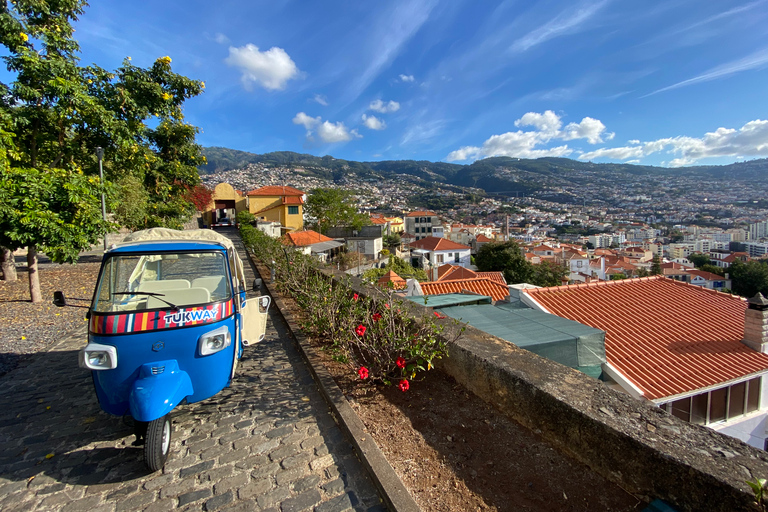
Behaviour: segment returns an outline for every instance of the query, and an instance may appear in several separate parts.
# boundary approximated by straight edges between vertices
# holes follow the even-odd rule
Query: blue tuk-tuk
[[[110,414],[133,417],[136,427],[137,444],[143,443],[145,463],[152,472],[162,468],[168,457],[171,435],[170,413],[178,404],[198,402],[216,394],[230,383],[244,346],[261,341],[264,335],[270,298],[266,296],[247,299],[242,263],[231,241],[226,237],[210,230],[175,231],[162,227],[133,233],[105,253],[88,316],[89,320],[88,345],[79,352],[80,365],[91,370],[98,400],[102,409]]]

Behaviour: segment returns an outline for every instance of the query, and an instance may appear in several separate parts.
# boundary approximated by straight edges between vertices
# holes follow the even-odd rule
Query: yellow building
[[[290,230],[303,230],[303,207],[305,192],[288,186],[266,186],[247,192],[248,210],[258,219],[280,222],[284,226]]]
[[[390,231],[392,234],[397,233],[402,233],[404,230],[404,221],[402,217],[385,217],[385,219],[389,224]]]
[[[214,189],[211,203],[209,207],[208,211],[203,212],[203,223],[209,226],[217,223],[222,219],[228,219],[234,223],[237,213],[247,209],[247,204],[246,197],[236,190],[229,183],[220,183]]]

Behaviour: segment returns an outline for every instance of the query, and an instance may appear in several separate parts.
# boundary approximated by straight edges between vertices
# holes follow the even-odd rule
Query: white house
[[[421,268],[425,268],[430,266],[435,268],[439,266],[447,263],[464,267],[469,269],[470,263],[470,257],[471,247],[456,243],[444,238],[430,237],[426,237],[410,243],[412,265]]]

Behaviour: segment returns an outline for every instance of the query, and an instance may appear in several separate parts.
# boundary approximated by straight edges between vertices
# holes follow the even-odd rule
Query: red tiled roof
[[[549,312],[606,331],[606,360],[643,392],[645,397],[652,400],[678,395],[768,370],[768,354],[758,353],[740,342],[743,336],[746,301],[737,297],[658,276],[654,277],[522,290]]]
[[[435,212],[429,211],[416,211],[408,213],[407,217],[421,217],[432,216],[436,216]]]
[[[371,219],[372,224],[379,225],[383,225],[387,224],[387,221],[385,219],[378,217],[371,217],[370,221]]]
[[[389,270],[385,275],[378,279],[377,283],[384,286],[387,286],[389,282],[393,283],[395,289],[400,289],[406,287],[406,280],[401,277],[393,271]]]
[[[460,293],[463,291],[468,291],[485,296],[490,296],[494,301],[503,300],[509,296],[509,288],[496,282],[486,278],[475,278],[468,279],[445,281],[424,282],[420,283],[421,288],[424,295],[436,295],[452,293]]]
[[[480,277],[486,278],[504,285],[507,286],[507,283],[502,272],[476,272],[477,276]]]
[[[301,196],[283,196],[282,199],[282,204],[295,205],[299,204],[297,205],[303,204],[303,197]]]
[[[483,234],[479,234],[476,238],[476,242],[481,243],[492,242],[493,240]]]
[[[688,270],[688,274],[701,277],[705,279],[710,281],[717,280],[722,280],[726,279],[722,276],[709,272],[698,270]]]
[[[444,238],[434,237],[426,237],[410,243],[410,248],[422,249],[430,251],[457,250],[469,250],[470,247],[454,242]]]
[[[452,280],[476,278],[479,277],[477,273],[469,269],[457,265],[445,264],[438,267],[438,281],[443,280]]]
[[[258,189],[251,190],[246,194],[249,196],[302,196],[306,193],[290,186],[266,186]]]
[[[283,238],[283,239],[287,244],[299,247],[303,247],[317,243],[322,242],[332,241],[333,239],[312,230],[305,230],[303,231],[297,231],[286,233]]]

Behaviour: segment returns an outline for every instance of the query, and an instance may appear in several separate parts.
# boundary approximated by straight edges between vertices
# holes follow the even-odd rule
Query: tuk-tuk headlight
[[[204,334],[199,339],[199,350],[201,355],[204,356],[212,354],[220,351],[231,345],[231,336],[227,327],[225,326]]]
[[[113,346],[94,343],[88,343],[86,347],[79,352],[79,367],[95,370],[105,370],[117,368],[117,349]]]

